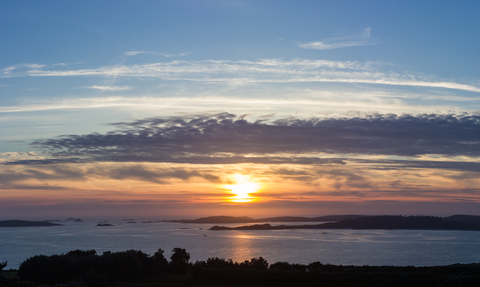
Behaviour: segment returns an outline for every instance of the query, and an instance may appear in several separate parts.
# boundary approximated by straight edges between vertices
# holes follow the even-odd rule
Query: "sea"
[[[0,228],[0,262],[8,262],[6,269],[17,269],[24,260],[36,255],[62,254],[75,249],[88,250],[95,249],[98,255],[108,251],[140,250],[150,255],[162,248],[167,259],[171,256],[173,247],[184,248],[190,254],[191,262],[216,257],[242,262],[253,258],[262,257],[270,263],[283,262],[307,264],[318,261],[325,264],[347,265],[433,266],[461,263],[480,263],[480,231],[412,230],[369,230],[335,229],[310,230],[306,229],[274,230],[251,230],[247,231],[233,230],[215,231],[207,230],[215,224],[187,224],[167,222],[156,222],[150,223],[132,220],[108,221],[114,226],[96,226],[98,221],[92,219],[81,222],[65,221],[57,222],[63,226],[41,227],[16,227]],[[238,226],[243,224],[220,224],[226,226]],[[295,225],[313,224],[309,223],[295,223]],[[292,223],[274,223],[279,225]]]

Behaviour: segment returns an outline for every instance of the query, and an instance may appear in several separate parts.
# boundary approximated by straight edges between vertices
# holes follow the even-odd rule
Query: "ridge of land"
[[[341,220],[336,222],[330,222],[312,225],[283,225],[273,226],[269,224],[258,224],[234,227],[218,226],[214,226],[209,230],[271,230],[294,229],[412,229],[435,230],[480,230],[480,216],[466,215],[455,215],[447,217],[423,216],[400,216],[385,215],[381,216],[365,216],[354,218]]]
[[[37,221],[17,220],[3,220],[5,221],[0,221],[0,227],[26,227],[45,226],[61,226],[62,224],[53,223],[45,221]]]
[[[366,216],[364,215],[328,215],[330,216],[310,217],[295,217],[291,216],[273,217],[255,219],[245,216],[240,217],[228,216],[214,216],[206,217],[190,220],[183,219],[181,220],[169,220],[164,222],[187,223],[214,223],[212,224],[221,223],[252,223],[275,222],[317,222],[338,221],[348,219],[353,219]]]

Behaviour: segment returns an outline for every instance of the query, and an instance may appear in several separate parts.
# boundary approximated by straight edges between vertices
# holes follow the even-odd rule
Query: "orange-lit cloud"
[[[4,202],[36,202],[40,205],[81,204],[86,201],[103,202],[108,205],[130,206],[134,202],[138,205],[162,205],[167,202],[173,206],[197,205],[194,210],[203,210],[202,206],[210,206],[212,212],[234,207],[243,210],[255,210],[261,206],[277,207],[275,213],[296,213],[302,204],[308,206],[315,202],[321,205],[326,202],[368,204],[374,202],[447,203],[480,203],[479,152],[475,144],[480,141],[480,129],[477,116],[376,116],[368,118],[309,120],[287,119],[273,122],[263,121],[254,122],[229,114],[218,114],[212,116],[157,119],[148,119],[114,125],[123,128],[107,134],[76,135],[36,141],[33,146],[44,149],[34,152],[3,155],[0,168],[0,199]],[[279,208],[289,202],[290,207]]]

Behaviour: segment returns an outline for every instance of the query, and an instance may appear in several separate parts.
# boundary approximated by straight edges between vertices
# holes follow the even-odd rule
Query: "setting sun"
[[[236,195],[228,200],[240,203],[245,202],[249,202],[253,201],[257,198],[253,197],[249,194],[256,192],[260,188],[259,184],[250,181],[248,176],[239,175],[235,175],[236,184],[224,186],[232,191],[230,192]]]

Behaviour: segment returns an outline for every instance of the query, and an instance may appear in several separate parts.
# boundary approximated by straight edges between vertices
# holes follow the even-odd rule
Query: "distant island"
[[[82,222],[82,219],[78,218],[68,218],[67,221]]]
[[[3,220],[5,221],[0,221],[0,227],[27,227],[46,226],[61,226],[62,224],[53,223],[46,221],[36,221],[16,220]]]
[[[102,221],[104,222],[100,222],[95,226],[115,226],[111,224],[107,221]]]
[[[296,217],[288,216],[278,217],[274,217],[255,219],[245,216],[241,217],[225,216],[213,216],[189,220],[181,219],[183,220],[169,220],[163,222],[188,223],[210,223],[214,224],[221,223],[225,224],[228,223],[253,223],[276,222],[322,222],[339,221],[349,219],[355,219],[360,217],[364,217],[366,215],[331,215],[329,216],[324,216],[309,218],[311,217]]]
[[[218,226],[214,226],[208,230],[273,230],[296,229],[411,229],[434,230],[480,230],[480,216],[466,215],[454,215],[449,217],[421,216],[397,216],[385,215],[383,216],[364,216],[332,222],[312,225],[281,225],[273,226],[269,224],[259,224],[234,227]]]

